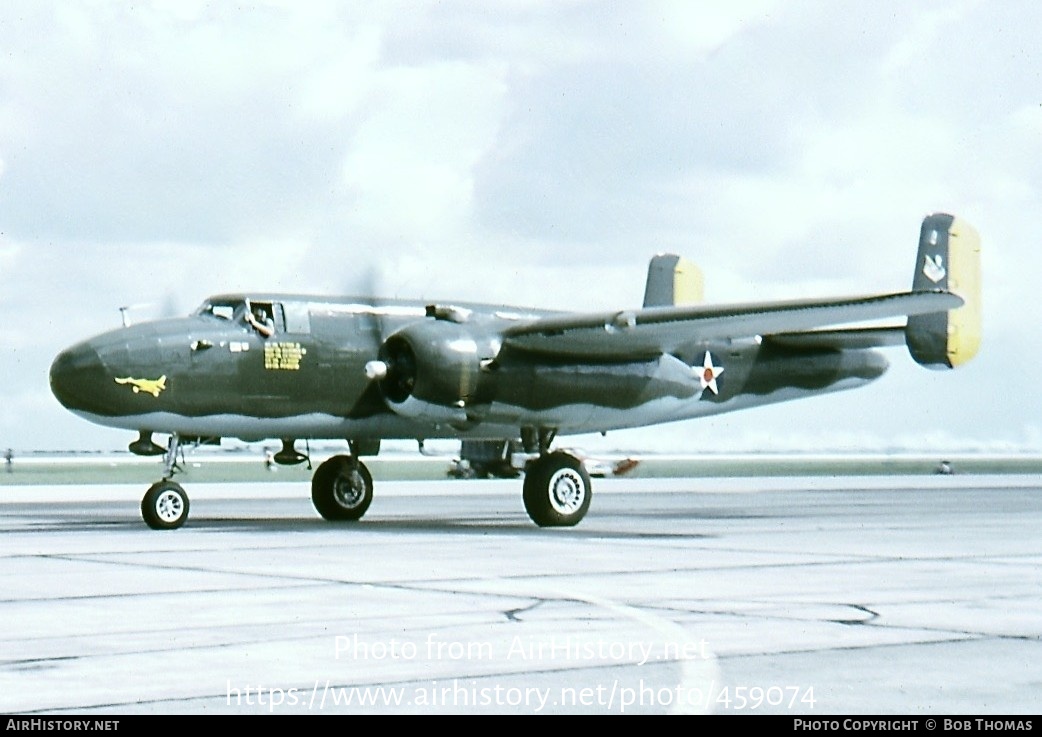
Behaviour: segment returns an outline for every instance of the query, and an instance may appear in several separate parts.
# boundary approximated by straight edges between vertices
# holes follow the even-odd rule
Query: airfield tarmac
[[[0,645],[0,712],[11,714],[631,713],[868,714],[1037,714],[1042,657],[1042,478],[1026,475],[1000,475],[658,479],[595,479],[592,510],[576,529],[538,529],[525,516],[518,481],[377,481],[375,500],[362,523],[327,524],[312,510],[307,483],[184,483],[191,497],[191,518],[181,531],[153,532],[139,518],[140,485],[0,486]]]

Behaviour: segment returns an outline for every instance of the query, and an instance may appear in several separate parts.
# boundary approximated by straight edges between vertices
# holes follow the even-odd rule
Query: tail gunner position
[[[286,465],[308,460],[294,445],[297,440],[346,439],[350,451],[321,463],[312,479],[312,500],[321,517],[336,521],[361,519],[372,499],[373,481],[361,458],[378,454],[381,439],[459,438],[502,454],[502,465],[524,471],[523,501],[530,518],[539,526],[572,526],[584,518],[591,501],[591,482],[580,458],[551,448],[557,435],[597,432],[677,421],[862,386],[882,375],[889,364],[879,349],[904,344],[917,363],[932,368],[955,368],[976,354],[980,339],[979,238],[971,226],[949,214],[932,214],[922,222],[911,291],[855,297],[721,305],[701,305],[701,275],[694,265],[671,254],[656,256],[649,266],[643,307],[610,312],[566,313],[487,305],[268,294],[228,294],[210,298],[191,316],[122,327],[74,345],[57,356],[49,374],[53,393],[64,406],[89,421],[139,433],[128,448],[138,455],[164,455],[164,476],[146,492],[140,509],[147,524],[156,529],[179,528],[188,517],[189,497],[172,478],[180,446],[234,437],[249,441],[281,439],[284,447],[273,459]],[[832,327],[889,318],[897,321],[885,327]],[[155,432],[170,436],[165,449],[152,440]]]

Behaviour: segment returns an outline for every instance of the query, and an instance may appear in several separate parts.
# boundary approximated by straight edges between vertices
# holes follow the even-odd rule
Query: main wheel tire
[[[150,487],[142,499],[141,508],[142,516],[146,524],[154,530],[167,530],[180,528],[188,518],[189,510],[189,499],[183,488],[178,484],[172,481],[160,481]]]
[[[581,461],[568,453],[558,451],[538,458],[529,465],[524,480],[523,497],[526,510],[533,521],[541,527],[562,527],[573,526],[583,519],[589,508],[592,496],[591,480]]]
[[[370,472],[362,462],[356,461],[350,456],[338,455],[323,462],[315,472],[312,482],[312,499],[315,508],[323,518],[332,521],[352,521],[360,519],[366,512],[373,499],[373,484]]]

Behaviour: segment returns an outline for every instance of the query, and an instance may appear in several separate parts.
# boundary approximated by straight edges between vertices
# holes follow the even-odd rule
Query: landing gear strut
[[[150,487],[142,499],[141,508],[142,517],[149,527],[156,530],[176,529],[182,526],[188,517],[189,509],[189,499],[183,488],[171,479],[178,467],[176,461],[180,446],[180,437],[176,433],[171,435],[164,458],[164,478]]]
[[[527,466],[523,486],[523,499],[526,510],[532,520],[541,527],[570,527],[582,520],[589,508],[592,496],[591,480],[580,459],[564,451],[549,452],[549,446],[556,432],[551,430],[540,430],[538,439],[539,457],[529,462]]]

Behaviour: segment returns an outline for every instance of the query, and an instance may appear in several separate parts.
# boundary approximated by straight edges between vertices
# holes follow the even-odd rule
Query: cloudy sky
[[[47,370],[54,355],[67,344],[118,325],[120,306],[133,305],[135,319],[190,312],[207,294],[241,289],[351,293],[376,269],[383,294],[588,310],[639,306],[648,257],[663,250],[685,254],[703,266],[710,302],[903,290],[910,285],[920,219],[935,210],[958,213],[979,228],[984,245],[985,338],[979,358],[958,372],[930,373],[895,349],[889,375],[859,391],[607,438],[615,446],[708,448],[1042,448],[1038,282],[1042,275],[1038,222],[1042,191],[1042,7],[1034,2],[691,1],[597,2],[538,0],[349,3],[5,1],[0,12],[0,447],[29,448],[125,448],[128,434],[93,426],[63,410],[47,389]]]

